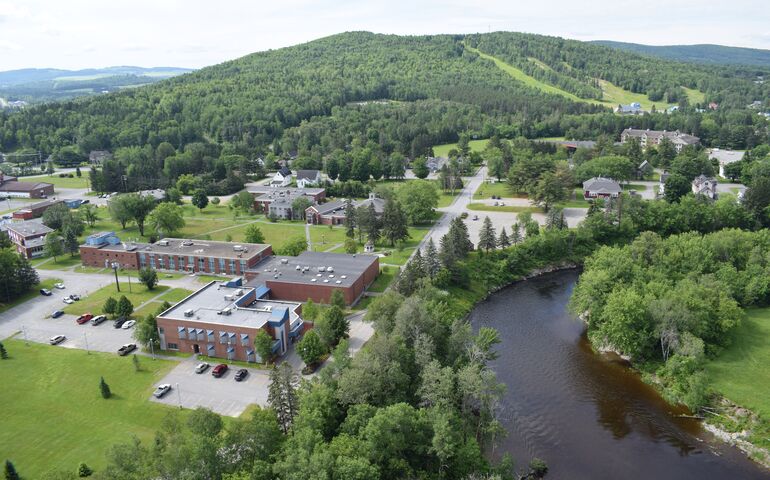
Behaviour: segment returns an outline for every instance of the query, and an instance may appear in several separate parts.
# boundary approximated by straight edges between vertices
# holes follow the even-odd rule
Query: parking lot
[[[172,390],[159,400],[153,396],[151,400],[160,403],[187,408],[204,407],[222,415],[237,417],[251,404],[266,406],[269,381],[269,371],[250,368],[248,376],[241,382],[234,381],[235,372],[242,367],[232,365],[222,377],[216,378],[211,375],[212,367],[200,374],[195,374],[195,366],[199,363],[193,356],[182,361],[165,377],[154,385],[156,387],[161,384],[171,384]]]
[[[48,343],[49,339],[56,335],[66,335],[66,340],[59,344],[60,347],[112,353],[116,353],[120,346],[127,343],[135,343],[132,337],[133,329],[114,329],[112,321],[107,321],[97,326],[92,326],[90,322],[82,325],[76,323],[76,316],[65,314],[58,318],[32,318],[25,320],[21,327],[21,334],[16,337],[39,343]]]

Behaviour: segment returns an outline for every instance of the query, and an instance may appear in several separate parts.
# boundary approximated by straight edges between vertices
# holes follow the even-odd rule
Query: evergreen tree
[[[115,314],[119,317],[129,317],[133,312],[134,307],[130,300],[124,295],[120,297],[117,303]]]
[[[346,304],[345,298],[343,293],[341,289],[334,289],[330,297],[329,305],[339,307],[340,310],[344,311]]]
[[[102,311],[105,314],[114,316],[117,310],[117,302],[113,297],[109,297],[105,302]]]
[[[496,233],[491,221],[491,219],[487,216],[485,216],[482,227],[479,234],[479,243],[478,245],[479,249],[484,249],[488,251],[496,248]]]
[[[108,385],[105,381],[103,377],[100,377],[100,392],[103,399],[109,399],[111,396],[111,391]]]
[[[346,236],[350,238],[354,238],[356,225],[355,210],[351,199],[347,199],[345,206],[345,217],[344,224],[346,231]]]
[[[6,460],[5,465],[5,480],[20,480],[21,478],[17,472],[14,465],[10,460]]]
[[[567,227],[565,218],[564,217],[563,209],[558,207],[553,207],[548,213],[546,219],[546,228],[549,229],[557,229],[555,230],[563,229]]]
[[[294,419],[298,412],[299,408],[299,404],[296,391],[298,383],[297,377],[288,362],[284,362],[270,371],[270,382],[268,396],[268,402],[275,413],[280,427],[284,434],[288,434]]]
[[[45,238],[44,250],[46,254],[54,258],[54,263],[56,263],[58,256],[62,255],[63,251],[62,241],[60,236],[59,236],[58,232],[54,231],[47,234]]]
[[[63,247],[64,251],[68,253],[73,257],[79,252],[79,243],[77,233],[75,227],[70,223],[64,224],[63,231],[64,238]]]
[[[502,227],[497,243],[498,247],[503,248],[508,248],[511,244],[510,240],[508,236],[504,227]]]
[[[409,238],[409,234],[407,224],[407,219],[398,201],[391,197],[386,199],[382,216],[382,233],[384,238],[388,240],[392,247],[395,243]]]
[[[441,264],[438,252],[432,238],[429,238],[428,244],[426,248],[426,252],[423,258],[425,272],[432,280],[435,276],[441,268]]]
[[[396,283],[396,288],[398,292],[405,296],[409,296],[416,291],[419,285],[419,281],[426,276],[423,266],[422,258],[416,253],[414,258],[406,266],[401,272]]]
[[[522,240],[522,235],[521,228],[520,224],[517,222],[513,225],[511,237],[510,239],[512,244],[515,245],[521,242]]]
[[[380,220],[377,217],[375,208],[373,203],[369,203],[367,210],[367,214],[366,231],[367,240],[373,244],[377,243],[379,241],[381,234]]]
[[[1,341],[0,344],[0,359],[8,359],[9,357],[9,355],[3,343]]]

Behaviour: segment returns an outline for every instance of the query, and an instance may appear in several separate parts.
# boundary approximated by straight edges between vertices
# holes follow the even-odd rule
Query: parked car
[[[71,304],[75,302],[68,296],[66,297],[65,297],[61,300],[66,304]]]
[[[478,215],[474,215],[472,218],[473,221],[477,221],[478,219]]]
[[[79,316],[75,321],[79,324],[84,324],[91,320],[93,318],[93,314],[87,313]]]
[[[90,200],[88,199],[86,199],[81,202],[81,205],[89,204],[90,202]]]
[[[63,315],[64,313],[64,312],[60,310],[55,310],[51,315],[52,318],[57,318]]]
[[[100,325],[102,323],[107,320],[107,317],[103,315],[99,315],[92,318],[91,323],[94,326]]]
[[[56,283],[54,286],[55,288],[60,289],[64,289],[65,287],[63,283]]]
[[[136,344],[130,343],[131,344],[126,344],[122,346],[118,349],[118,353],[120,356],[124,356],[128,354],[137,348]]]
[[[114,328],[119,329],[117,328],[122,328],[122,326],[126,323],[128,319],[124,317],[121,317],[114,321]]]
[[[135,325],[137,321],[133,320],[128,320],[123,324],[121,328],[124,329],[129,329]]]
[[[156,398],[160,398],[162,397],[171,390],[171,385],[169,384],[160,384],[156,389],[153,393],[153,394]]]
[[[66,339],[66,336],[62,335],[57,335],[49,339],[49,343],[52,345],[56,345],[62,342]]]
[[[76,294],[73,294],[69,295],[69,298],[74,301],[79,301],[81,298],[81,296]]]
[[[460,216],[461,219],[466,219],[468,217],[468,213],[466,212],[462,212]]]
[[[206,371],[210,366],[210,364],[205,362],[203,362],[198,364],[195,368],[195,372],[196,374],[200,374]]]
[[[51,296],[52,294],[53,293],[49,290],[44,288],[40,290],[41,295],[47,296]]]
[[[214,367],[212,371],[212,375],[217,378],[221,377],[228,369],[228,366],[225,364],[219,364]]]
[[[234,377],[235,381],[239,382],[245,379],[248,374],[248,370],[246,369],[239,369],[236,373]]]

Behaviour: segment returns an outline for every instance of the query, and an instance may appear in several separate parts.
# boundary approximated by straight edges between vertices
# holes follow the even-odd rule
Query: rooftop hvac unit
[[[195,244],[190,240],[184,240],[183,242],[182,240],[181,246],[191,246]]]
[[[334,272],[334,270],[332,266],[328,266],[326,269],[327,272]]]
[[[330,278],[334,278],[336,276],[332,274],[331,274],[327,276]]]
[[[188,309],[184,311],[184,316],[187,317],[192,317],[194,314],[194,310],[192,309]]]
[[[336,280],[335,283],[336,284],[341,284],[341,281],[340,280]]]
[[[278,274],[275,274],[274,277],[274,279],[277,279],[278,278]]]
[[[295,268],[295,270],[299,271],[300,269],[301,271],[301,268],[298,264]]]
[[[316,277],[322,277],[322,275],[323,274],[320,273],[316,274]]]
[[[233,295],[229,294],[227,295],[225,295],[224,298],[226,301],[233,301]]]
[[[241,245],[234,245],[233,248],[233,250],[237,252],[242,251],[243,251],[243,246]]]
[[[233,310],[229,307],[222,309],[222,314],[225,315],[231,315],[232,311]]]
[[[169,241],[164,239],[158,241],[157,244],[161,246],[167,246],[169,245]]]
[[[347,277],[347,275],[341,275],[340,278],[342,279],[346,279]]]
[[[324,272],[326,271],[326,267],[324,266],[319,266],[318,269],[319,272]]]
[[[282,258],[281,260],[281,264],[288,264],[288,259],[286,258]]]
[[[236,296],[242,296],[244,292],[243,291],[242,289],[239,289],[234,292],[235,297]]]
[[[318,281],[314,278],[313,278],[309,281],[314,282]]]

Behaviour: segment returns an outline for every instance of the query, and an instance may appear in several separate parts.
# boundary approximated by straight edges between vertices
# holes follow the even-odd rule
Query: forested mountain
[[[479,35],[402,36],[349,32],[286,48],[257,53],[154,84],[102,96],[27,108],[20,112],[0,114],[0,150],[8,152],[30,148],[53,154],[56,160],[79,160],[92,150],[112,150],[119,164],[110,175],[128,175],[131,186],[166,186],[181,174],[215,173],[220,182],[239,160],[216,164],[224,156],[279,156],[297,153],[300,165],[320,167],[332,152],[343,162],[351,163],[350,157],[383,158],[395,153],[410,157],[430,155],[432,145],[456,141],[462,131],[479,137],[560,136],[591,139],[603,134],[616,138],[624,127],[682,130],[701,136],[705,144],[737,148],[750,147],[767,140],[767,120],[745,106],[755,101],[770,109],[770,84],[755,84],[757,71],[730,67],[683,64],[614,50],[603,46],[546,36],[501,32]],[[602,90],[610,83],[623,95],[680,104],[676,114],[654,113],[643,117],[614,115]],[[524,72],[518,78],[495,64],[489,56]],[[720,104],[718,111],[702,111],[711,100]],[[532,88],[532,82],[550,87],[545,89]]]
[[[733,65],[752,65],[766,68],[770,67],[770,50],[726,46],[709,44],[657,46],[602,40],[592,42],[593,43],[613,48],[677,61],[710,64]]]

